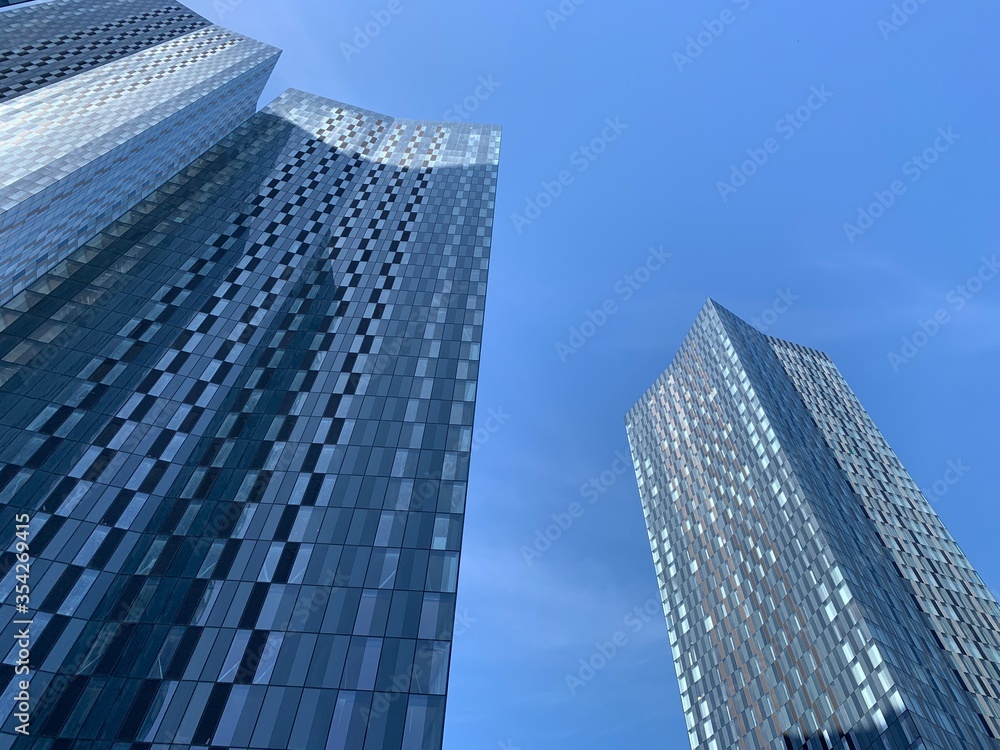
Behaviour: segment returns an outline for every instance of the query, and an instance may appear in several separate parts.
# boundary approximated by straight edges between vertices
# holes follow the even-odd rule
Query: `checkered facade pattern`
[[[1000,677],[1000,607],[826,355],[765,336],[711,301],[702,312],[671,365],[628,415],[626,422],[692,748],[714,750],[733,748],[814,749],[997,748]]]
[[[172,0],[123,0],[90,4],[67,0],[5,11],[0,33],[0,162],[0,299],[6,301],[76,249],[99,230],[251,116],[279,53],[276,49],[209,24]]]
[[[191,748],[413,750],[441,748],[470,458],[500,145],[498,127],[402,120],[291,90],[239,124],[72,250],[58,256],[0,308],[0,528],[14,528],[17,514],[29,514],[33,632],[31,738],[16,734],[17,649],[5,651],[0,670],[0,748],[97,750]],[[163,45],[176,45],[178,67],[200,48],[216,61],[250,45],[207,24],[150,50],[149,70],[157,70]],[[15,545],[5,539],[0,564],[1,638],[14,639]],[[92,69],[92,85],[116,92],[105,70],[121,62],[123,75],[145,58],[142,51]],[[164,150],[185,131],[179,126],[152,136],[143,129],[122,142],[125,149],[144,139]],[[64,83],[66,95],[88,97],[78,83],[87,71],[11,98],[12,105]],[[229,105],[205,95],[206,114]],[[249,69],[264,72],[271,60],[265,55]],[[57,191],[75,171],[52,182]]]

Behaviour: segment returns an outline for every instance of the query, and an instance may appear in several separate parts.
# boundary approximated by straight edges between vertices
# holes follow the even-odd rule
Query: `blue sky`
[[[635,483],[615,456],[628,454],[622,416],[668,363],[707,297],[768,326],[768,333],[830,352],[920,486],[930,490],[959,461],[965,475],[934,504],[989,585],[1000,592],[998,556],[997,368],[1000,363],[1000,274],[988,269],[1000,250],[996,79],[1000,54],[994,42],[1000,7],[987,1],[909,0],[894,20],[891,0],[766,4],[760,0],[627,4],[574,0],[525,3],[443,0],[381,0],[336,4],[314,0],[190,0],[189,5],[211,19],[285,49],[266,99],[291,86],[401,117],[497,122],[505,127],[480,398],[480,424],[498,427],[475,452],[460,594],[463,625],[454,650],[446,749],[605,750],[608,746],[681,748],[687,740],[662,617],[642,614],[658,597]],[[550,549],[526,562],[523,549],[576,502],[582,510]],[[580,664],[617,639],[616,653],[584,682]],[[938,330],[904,351],[904,343],[938,315]],[[354,28],[370,22],[378,32],[361,50]],[[574,340],[570,331],[594,319],[590,337]]]

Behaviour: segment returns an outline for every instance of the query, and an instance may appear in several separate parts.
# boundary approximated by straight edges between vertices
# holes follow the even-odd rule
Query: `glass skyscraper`
[[[104,0],[82,3],[71,0],[58,0],[5,12],[0,23],[0,244],[0,302],[5,302],[251,116],[279,54],[276,49],[212,25],[178,3],[161,0]]]
[[[984,749],[1000,747],[1000,607],[828,357],[823,353],[765,336],[712,301],[703,310],[670,367],[630,411],[626,422],[692,748],[714,750],[733,748],[889,748]]]
[[[0,667],[0,748],[115,750],[122,748],[326,748],[336,750],[429,750],[441,745],[474,415],[500,142],[498,127],[401,120],[292,90],[256,114],[252,109],[277,54],[270,48],[213,26],[171,0],[55,1],[2,12],[0,80],[12,89],[0,104],[0,378],[0,550],[3,657]],[[30,726],[18,715],[24,620],[30,620]]]

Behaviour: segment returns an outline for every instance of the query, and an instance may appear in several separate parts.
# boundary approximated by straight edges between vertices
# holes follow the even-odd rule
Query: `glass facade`
[[[106,0],[94,3],[54,0],[5,12],[0,27],[0,233],[0,303],[8,300],[121,214],[251,116],[279,54],[276,49],[212,25],[172,0]]]
[[[472,436],[500,144],[498,127],[402,120],[291,90],[241,123],[45,269],[0,308],[0,529],[10,530],[0,561],[4,656],[0,665],[0,748],[116,750],[120,748],[327,748],[331,750],[432,750],[441,746]],[[17,518],[30,518],[31,736],[18,734],[17,555]],[[163,44],[202,39],[208,58],[243,47],[263,55],[253,70],[269,70],[272,54],[207,24]],[[180,131],[141,131],[122,142],[141,163],[146,142],[167,151]],[[52,212],[103,198],[89,187],[60,197]],[[89,3],[130,17],[137,6],[179,8],[172,2]],[[139,63],[111,52],[90,86],[112,86],[106,67]],[[65,82],[65,96],[88,96],[80,72]],[[232,101],[210,94],[201,100],[213,118]],[[87,5],[55,1],[23,12]],[[146,174],[118,176],[138,191]],[[121,32],[110,45],[132,45],[135,36]]]
[[[825,354],[765,336],[711,301],[700,315],[672,364],[627,415],[626,422],[692,748],[714,750],[729,748],[892,748],[998,748],[998,699],[1000,687],[1000,607]]]

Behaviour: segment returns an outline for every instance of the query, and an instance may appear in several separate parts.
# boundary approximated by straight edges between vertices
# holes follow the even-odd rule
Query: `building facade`
[[[109,750],[121,748],[329,748],[337,750],[428,750],[441,746],[476,395],[500,141],[497,127],[402,120],[291,90],[260,112],[248,116],[149,191],[144,172],[122,171],[123,195],[143,195],[74,248],[36,268],[34,280],[0,307],[0,529],[10,529],[0,561],[4,657],[0,666],[0,748]],[[30,617],[30,735],[20,732],[18,620]],[[141,164],[146,141],[170,149],[183,132],[139,130],[120,145]],[[30,603],[21,613],[17,527],[26,518]],[[137,6],[168,9],[156,18],[173,19],[174,2],[122,1],[91,4],[132,20]],[[210,118],[229,117],[232,100],[207,94],[199,100]],[[92,193],[64,196],[56,179],[54,216]],[[59,1],[4,12],[4,22],[20,13],[82,5]],[[207,23],[185,34],[209,33],[206,51],[228,41]],[[0,257],[30,264],[34,256],[7,242]],[[101,87],[106,65],[138,63],[141,50],[95,68]],[[123,33],[102,48],[111,58],[134,38]],[[67,95],[89,96],[78,75],[68,79]],[[268,69],[271,54],[260,45],[255,71]]]
[[[279,54],[277,49],[210,24],[174,0],[104,0],[82,3],[72,0],[54,0],[5,12],[0,20],[0,185],[0,303],[12,297],[251,116]]]
[[[822,353],[765,336],[712,301],[703,310],[670,367],[630,411],[626,422],[692,748],[827,748],[861,750],[865,748],[1000,748],[1000,607],[828,357]]]

